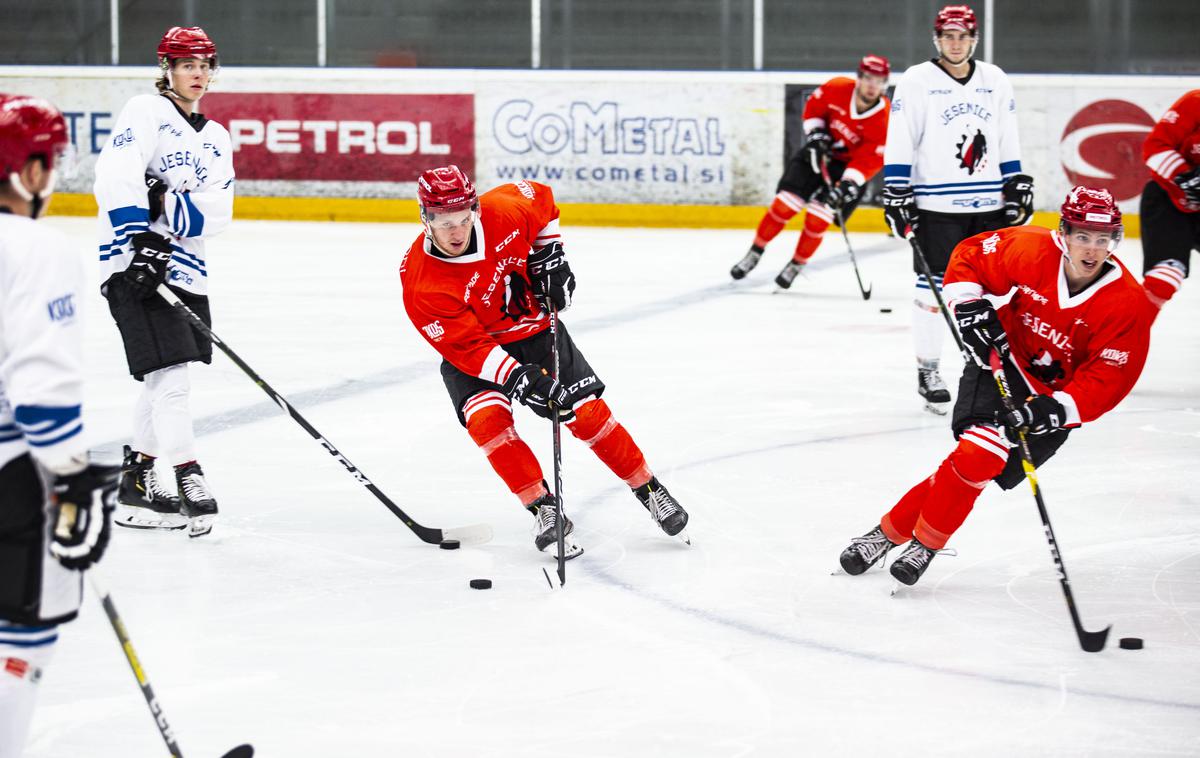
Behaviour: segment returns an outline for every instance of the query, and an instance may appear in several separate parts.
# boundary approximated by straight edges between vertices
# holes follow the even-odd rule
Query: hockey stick
[[[864,288],[862,278],[857,264],[856,257],[847,232],[840,205],[834,209],[835,218],[842,233],[853,267],[860,292],[864,300],[869,300],[872,293],[872,288],[870,284]],[[822,157],[820,164],[822,178],[827,188],[832,191],[833,186],[828,169],[826,160]]]
[[[257,385],[282,409],[343,465],[348,472],[423,541],[432,544],[439,544],[445,541],[456,541],[462,544],[481,544],[489,541],[493,534],[491,526],[487,524],[479,524],[442,530],[424,526],[416,522],[402,510],[320,433],[292,406],[230,348],[189,308],[164,284],[158,286],[157,292],[161,296],[191,323],[193,327],[211,340]]]
[[[1036,471],[1024,430],[1018,428],[1017,433],[1023,469],[1031,486],[1063,592],[1079,642],[1083,650],[1089,652],[1098,652],[1104,648],[1111,625],[1098,632],[1087,631],[1083,628],[1076,606],[1065,567],[1049,518],[1037,478]],[[994,349],[990,355],[990,365],[1006,410],[1012,412],[1015,408],[1008,381],[1000,356]]]
[[[94,593],[99,599],[120,644],[125,657],[136,679],[160,734],[173,758],[182,758],[182,753],[177,743],[173,732],[157,699],[125,628],[123,621],[117,611],[110,595],[101,582],[97,574],[97,569],[94,567],[86,572]],[[224,754],[221,758],[252,758],[255,750],[248,743],[236,747]]]
[[[965,346],[947,307],[943,299],[940,289],[934,280],[934,276],[927,259],[917,240],[914,232],[910,226],[906,231],[906,238],[909,242],[930,288],[933,293],[939,308],[956,342],[960,353],[965,353]]]
[[[557,541],[557,571],[561,587],[565,585],[565,533],[562,494],[561,459],[561,424],[556,411],[552,424],[553,434],[553,458],[555,485],[556,531]],[[549,327],[552,343],[553,367],[554,369],[552,379],[557,382],[560,374],[560,353],[558,343],[558,329],[557,306],[547,298],[547,303],[549,314]]]

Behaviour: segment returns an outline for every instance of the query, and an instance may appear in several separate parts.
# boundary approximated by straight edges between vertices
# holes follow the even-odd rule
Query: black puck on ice
[[[457,540],[445,540],[439,543],[439,547],[444,550],[454,550],[459,549],[461,543]]]
[[[472,579],[469,583],[470,587],[474,589],[490,589],[492,586],[492,581],[489,579]]]
[[[880,308],[880,313],[890,313],[892,312],[892,308],[883,307],[885,308]]]
[[[1142,638],[1132,637],[1126,637],[1119,640],[1119,647],[1123,649],[1132,650],[1139,650],[1143,648],[1144,643]]]

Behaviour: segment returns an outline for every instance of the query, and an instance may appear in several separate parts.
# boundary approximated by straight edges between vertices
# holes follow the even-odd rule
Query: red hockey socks
[[[822,204],[813,202],[809,205],[805,220],[804,227],[793,256],[793,260],[806,262],[815,252],[823,240],[825,232],[832,222],[832,216],[830,210]]]
[[[1149,309],[1151,322],[1156,319],[1160,310],[1181,288],[1184,280],[1183,264],[1175,260],[1169,260],[1151,267],[1145,274],[1143,285],[1146,296],[1153,307]]]
[[[761,249],[777,236],[791,218],[804,209],[806,203],[798,196],[790,192],[782,191],[776,195],[757,228],[754,245]]]
[[[1008,449],[1002,436],[996,427],[977,425],[969,428],[961,435],[958,445],[943,462],[932,478],[932,485],[912,534],[925,546],[935,550],[942,549],[951,536],[965,520],[979,495],[988,482],[1003,471],[1008,457]]]
[[[575,409],[576,417],[566,425],[573,435],[588,445],[600,460],[619,478],[633,489],[645,484],[652,476],[643,454],[624,427],[616,421],[606,403],[600,399],[592,399]]]
[[[527,444],[517,436],[509,401],[502,393],[490,391],[473,396],[464,406],[467,432],[484,453],[492,467],[523,505],[527,505],[547,493],[543,480],[543,473],[536,458]]]
[[[934,478],[930,475],[912,488],[901,499],[881,520],[880,525],[881,529],[887,538],[894,543],[899,544],[905,543],[912,538],[913,530],[924,507]]]

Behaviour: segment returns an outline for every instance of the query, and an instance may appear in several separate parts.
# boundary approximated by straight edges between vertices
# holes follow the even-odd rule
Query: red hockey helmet
[[[887,79],[890,75],[891,68],[889,60],[883,56],[868,54],[861,59],[858,69],[858,74],[868,74],[877,76]]]
[[[1079,185],[1069,191],[1060,210],[1060,230],[1066,234],[1073,227],[1083,228],[1110,234],[1112,239],[1108,249],[1113,250],[1123,237],[1123,228],[1121,211],[1112,194],[1107,189],[1094,189]]]
[[[945,31],[964,31],[975,37],[978,30],[977,18],[974,12],[968,5],[947,5],[938,12],[934,25],[934,34],[938,35]]]
[[[168,64],[176,59],[192,58],[210,61],[212,68],[217,68],[217,49],[215,45],[201,27],[176,27],[169,28],[162,38],[157,49],[157,54],[160,64]]]
[[[476,207],[478,200],[473,183],[457,165],[450,165],[424,171],[417,180],[418,199],[423,217],[427,217],[435,212],[446,213]]]
[[[0,181],[7,180],[11,174],[21,171],[30,159],[41,156],[45,161],[47,169],[53,170],[57,167],[68,148],[69,141],[66,122],[60,111],[46,100],[34,97],[0,94]]]

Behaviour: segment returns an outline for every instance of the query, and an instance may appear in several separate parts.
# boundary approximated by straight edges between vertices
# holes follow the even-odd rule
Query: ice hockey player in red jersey
[[[890,104],[884,93],[890,73],[890,62],[882,56],[868,55],[860,61],[857,78],[835,77],[817,89],[806,102],[803,114],[806,139],[803,147],[791,160],[776,189],[776,195],[758,226],[753,244],[745,255],[729,272],[735,280],[744,278],[760,261],[766,245],[777,236],[791,218],[803,210],[807,210],[803,230],[792,257],[776,278],[777,286],[788,288],[821,244],[825,231],[835,219],[836,210],[840,210],[843,222],[851,215],[860,200],[865,185],[882,167]],[[832,186],[826,185],[821,164],[825,163]]]
[[[519,401],[545,419],[557,418],[627,485],[665,533],[683,538],[689,515],[653,474],[640,449],[601,397],[606,388],[559,320],[557,328],[561,376],[552,378],[553,358],[546,302],[563,311],[570,306],[576,282],[566,259],[559,231],[559,212],[549,186],[525,181],[502,185],[479,196],[467,176],[455,165],[424,171],[417,183],[424,230],[401,260],[400,271],[404,308],[417,330],[442,357],[441,374],[460,421],[512,493],[535,518],[534,541],[539,551],[557,541],[555,503],[536,457],[516,432],[511,401]],[[567,557],[583,552],[571,535],[573,523],[565,519]]]
[[[840,555],[841,566],[851,575],[861,574],[898,544],[909,543],[891,567],[891,575],[906,585],[913,585],[969,514],[977,497],[990,480],[1007,491],[1025,479],[1019,453],[1008,439],[1014,429],[1026,430],[1035,466],[1043,464],[1064,443],[1070,431],[1107,413],[1129,393],[1140,374],[1148,352],[1149,328],[1141,286],[1112,254],[1122,236],[1121,212],[1109,191],[1077,187],[1067,194],[1057,232],[1023,225],[971,236],[954,247],[943,288],[965,343],[967,358],[951,425],[958,444],[933,474],[910,489],[870,532],[854,540]],[[1027,398],[1011,413],[1005,411],[989,365],[993,350],[1002,358],[1014,396]],[[986,297],[1011,293],[1011,300],[997,310]]]
[[[1143,157],[1153,176],[1143,191],[1140,205],[1143,253],[1144,288],[1151,305],[1151,318],[1156,318],[1163,305],[1178,292],[1189,273],[1190,254],[1192,250],[1200,251],[1200,88],[1184,94],[1154,126],[1143,145]]]

